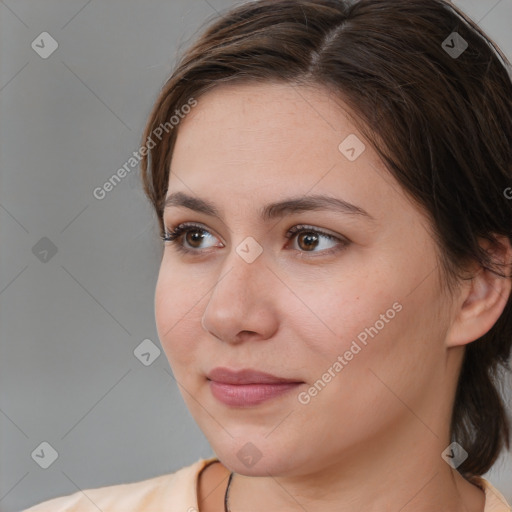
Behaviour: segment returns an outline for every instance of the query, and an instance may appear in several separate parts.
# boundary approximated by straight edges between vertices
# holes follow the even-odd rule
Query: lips
[[[208,379],[219,383],[236,385],[251,384],[271,384],[296,383],[303,382],[296,379],[289,379],[276,376],[271,374],[250,369],[244,369],[237,371],[222,367],[217,367],[210,372],[207,376]]]
[[[301,385],[302,381],[280,377],[264,372],[248,369],[237,371],[219,367],[211,371],[207,376],[212,394],[216,399],[225,405],[233,407],[250,407],[285,394]]]

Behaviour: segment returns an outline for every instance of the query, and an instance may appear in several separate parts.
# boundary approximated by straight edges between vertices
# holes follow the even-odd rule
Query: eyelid
[[[322,228],[311,225],[303,224],[296,224],[289,228],[286,232],[286,234],[298,234],[296,233],[311,231],[320,234],[329,238],[335,239],[341,241],[350,242],[347,238],[343,236]]]
[[[165,234],[169,234],[179,229],[187,229],[196,228],[199,230],[207,232],[211,234],[213,234],[211,229],[200,223],[190,222],[184,222],[177,224],[169,228],[165,225]]]

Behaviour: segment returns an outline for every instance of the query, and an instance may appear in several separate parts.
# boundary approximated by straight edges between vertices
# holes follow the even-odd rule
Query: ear
[[[454,313],[455,317],[447,333],[445,344],[449,347],[465,345],[476,340],[488,332],[496,322],[502,313],[510,296],[512,285],[511,275],[512,255],[512,247],[508,238],[504,236],[496,236],[497,243],[491,246],[489,240],[484,240],[480,245],[486,250],[492,253],[494,261],[499,264],[496,269],[509,277],[504,278],[478,265],[471,279],[463,282],[454,304],[455,309]]]

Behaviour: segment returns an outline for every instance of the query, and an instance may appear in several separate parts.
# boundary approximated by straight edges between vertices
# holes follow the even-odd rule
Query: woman
[[[29,511],[189,511],[212,512],[305,511],[511,511],[503,496],[483,477],[509,442],[509,424],[498,386],[499,370],[506,368],[512,345],[512,188],[512,85],[501,53],[472,21],[444,0],[256,0],[230,10],[208,28],[184,56],[156,101],[144,134],[143,184],[157,217],[165,245],[154,299],[159,337],[188,408],[212,445],[216,457],[200,460],[172,474],[133,483],[86,490],[32,507]]]

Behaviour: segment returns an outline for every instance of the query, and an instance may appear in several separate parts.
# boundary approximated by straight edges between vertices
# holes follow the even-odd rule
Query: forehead
[[[208,149],[229,147],[234,150],[250,149],[257,151],[263,147],[267,150],[262,156],[272,151],[291,149],[296,152],[300,150],[306,141],[309,152],[319,145],[318,135],[323,137],[325,144],[333,143],[333,150],[337,149],[336,141],[346,131],[354,132],[356,129],[344,115],[345,105],[326,89],[310,86],[297,86],[279,83],[263,84],[233,84],[218,86],[200,97],[197,105],[179,125],[178,138],[179,143],[190,143],[188,135],[192,130],[196,144],[208,142]]]
[[[347,114],[348,108],[328,90],[318,87],[294,86],[286,84],[232,84],[217,87],[198,99],[198,104],[180,123],[172,160],[168,193],[178,190],[204,197],[215,195],[224,199],[230,193],[232,201],[239,200],[254,203],[259,197],[267,203],[280,197],[305,195],[309,192],[336,195],[352,203],[359,204],[375,217],[409,205],[397,202],[405,199],[402,190],[385,168],[375,151],[365,140]],[[347,142],[355,148],[357,158],[349,159],[345,153]]]

